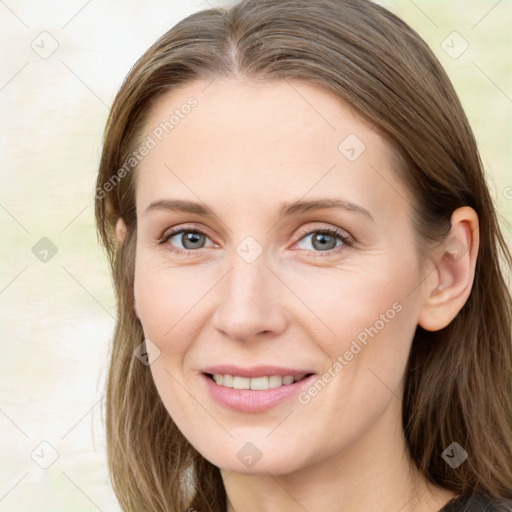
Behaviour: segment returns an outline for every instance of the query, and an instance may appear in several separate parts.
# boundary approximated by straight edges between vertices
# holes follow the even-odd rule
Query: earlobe
[[[455,318],[466,302],[471,292],[474,279],[479,243],[478,215],[471,207],[461,207],[453,212],[451,219],[451,229],[446,241],[435,262],[435,268],[425,281],[423,302],[417,323],[423,328],[429,331],[436,331],[445,327]]]
[[[121,245],[124,241],[126,233],[126,226],[122,217],[119,217],[116,223],[115,229],[116,237],[118,244]]]

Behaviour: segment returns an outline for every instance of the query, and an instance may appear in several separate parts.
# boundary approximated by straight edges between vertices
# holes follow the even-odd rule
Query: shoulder
[[[443,507],[439,512],[512,512],[512,500],[499,501],[491,499],[481,494],[473,494],[473,495],[456,498]]]

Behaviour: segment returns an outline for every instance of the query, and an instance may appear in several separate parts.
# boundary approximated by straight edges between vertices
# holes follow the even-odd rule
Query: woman
[[[460,510],[507,510],[512,499],[511,300],[499,262],[511,263],[487,188],[472,131],[447,76],[426,44],[410,27],[383,8],[365,0],[246,0],[226,10],[212,9],[191,15],[161,37],[137,62],[117,95],[107,125],[96,193],[98,231],[110,257],[119,307],[107,389],[107,433],[111,478],[123,510],[244,512],[309,510],[454,512]]]

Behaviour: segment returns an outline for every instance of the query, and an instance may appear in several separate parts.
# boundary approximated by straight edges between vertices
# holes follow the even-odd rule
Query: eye
[[[189,254],[195,252],[195,250],[202,249],[204,248],[205,239],[209,238],[205,233],[197,229],[188,228],[179,228],[165,233],[159,241],[159,244],[169,244],[174,252],[185,254]],[[176,247],[174,243],[181,243],[181,246]],[[172,242],[174,238],[176,241]]]
[[[306,231],[306,234],[298,242],[310,239],[310,243],[314,250],[306,249],[307,251],[315,256],[321,256],[323,252],[327,256],[338,252],[346,246],[350,246],[352,242],[351,238],[343,231],[333,228],[325,228]],[[159,244],[166,244],[170,246],[172,251],[180,254],[193,255],[193,253],[205,248],[205,241],[210,238],[202,231],[196,228],[190,228],[182,227],[167,232],[159,239]],[[174,244],[181,243],[181,247]]]
[[[321,229],[309,230],[306,235],[302,237],[300,241],[309,240],[310,245],[314,249],[305,249],[310,252],[315,253],[328,253],[325,255],[331,255],[338,252],[344,248],[344,246],[351,246],[351,240],[349,236],[340,230],[333,228],[325,228]],[[316,255],[323,255],[321,254],[313,254]]]

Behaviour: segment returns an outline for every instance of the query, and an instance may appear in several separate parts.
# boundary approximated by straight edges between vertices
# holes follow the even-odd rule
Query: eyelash
[[[300,241],[309,235],[318,233],[331,235],[340,239],[343,243],[342,245],[327,251],[316,251],[306,250],[306,252],[314,257],[322,257],[331,256],[337,254],[344,249],[353,245],[352,239],[346,234],[338,229],[325,227],[327,228],[314,229],[299,233],[300,237],[298,241]],[[181,233],[187,232],[206,235],[204,236],[208,237],[208,235],[199,229],[195,228],[180,227],[165,233],[158,241],[159,246],[165,244],[174,236]],[[202,249],[195,249],[185,250],[177,249],[168,244],[172,252],[188,256],[193,256],[202,251]]]

